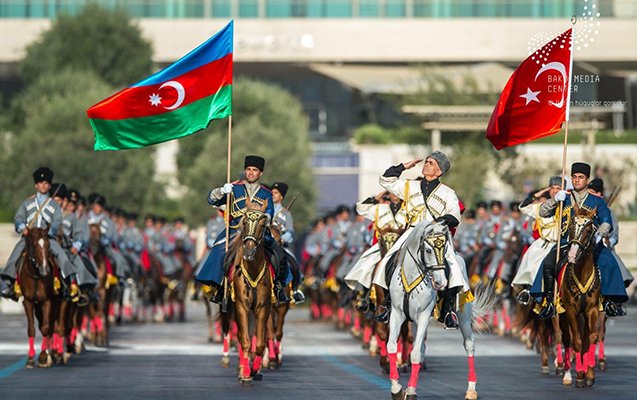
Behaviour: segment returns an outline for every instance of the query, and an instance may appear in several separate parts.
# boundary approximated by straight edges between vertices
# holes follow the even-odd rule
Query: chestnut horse
[[[265,234],[268,220],[268,216],[265,212],[267,201],[261,206],[249,202],[241,223],[240,232],[232,246],[236,251],[233,265],[232,282],[235,304],[235,317],[238,329],[238,335],[241,361],[239,371],[239,381],[244,385],[250,385],[253,380],[262,380],[261,365],[266,343],[267,324],[271,309],[274,277],[271,272],[264,245]],[[251,311],[254,315],[255,323],[256,347],[255,355],[251,369],[249,355],[251,348],[251,337],[249,329],[249,318]]]
[[[107,269],[107,257],[101,239],[101,235],[100,224],[89,224],[90,232],[89,248],[94,258],[97,269],[97,274],[98,284],[96,288],[99,300],[96,304],[91,304],[90,311],[91,326],[95,341],[96,346],[108,346],[109,342],[108,337],[108,332],[110,323],[108,318],[109,304],[111,303],[113,295],[113,289],[107,279],[108,272]]]
[[[38,358],[38,367],[46,368],[52,366],[52,359],[48,351],[53,330],[53,303],[56,296],[54,286],[55,271],[56,267],[50,252],[50,244],[48,234],[48,228],[31,228],[25,238],[25,250],[18,266],[18,279],[24,299],[23,305],[25,310],[28,324],[29,349],[26,368],[35,368],[35,330],[34,315],[38,319],[42,340],[41,351]]]
[[[586,386],[590,387],[594,385],[595,379],[594,367],[595,363],[595,349],[598,339],[601,297],[600,292],[600,276],[594,262],[594,235],[596,231],[593,220],[597,209],[589,210],[581,208],[574,202],[574,216],[569,225],[568,232],[567,264],[564,269],[560,292],[561,303],[565,312],[559,316],[559,321],[562,343],[567,354],[564,358],[566,363],[563,384],[569,385],[573,382],[570,373],[570,357],[568,353],[571,347],[575,353],[576,367],[576,387],[581,388]]]

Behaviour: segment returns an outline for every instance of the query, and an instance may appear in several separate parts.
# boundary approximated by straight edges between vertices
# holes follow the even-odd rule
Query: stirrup
[[[292,295],[295,304],[301,304],[305,302],[305,297],[304,293],[300,290],[298,290],[298,289],[294,291],[293,296]]]
[[[378,322],[386,324],[389,320],[389,314],[391,309],[390,306],[381,305],[378,309],[378,313],[374,316],[374,320]]]
[[[604,311],[608,318],[609,317],[615,317],[620,315],[619,310],[617,304],[612,301],[608,300],[607,300],[604,305]]]
[[[444,322],[445,328],[446,330],[453,329],[458,329],[459,325],[459,321],[457,315],[454,311],[450,311],[445,315]]]
[[[619,303],[621,304],[617,304],[618,314],[618,316],[626,316],[627,314],[627,309],[625,304],[623,303]]]
[[[356,307],[357,310],[364,313],[369,312],[370,308],[370,303],[368,298],[364,297],[357,302]]]
[[[522,289],[524,290],[520,291],[516,297],[516,301],[520,304],[526,306],[531,303],[531,298],[529,289]]]
[[[553,303],[552,302],[548,302],[541,311],[538,316],[541,319],[547,319],[551,318],[555,316],[555,307]]]

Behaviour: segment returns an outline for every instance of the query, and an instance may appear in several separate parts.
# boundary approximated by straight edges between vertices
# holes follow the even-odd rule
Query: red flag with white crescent
[[[498,150],[507,147],[535,140],[558,132],[566,118],[567,105],[570,98],[568,94],[570,81],[572,28],[546,43],[542,48],[537,50],[519,65],[510,78],[503,90],[490,119],[487,129],[486,136]]]

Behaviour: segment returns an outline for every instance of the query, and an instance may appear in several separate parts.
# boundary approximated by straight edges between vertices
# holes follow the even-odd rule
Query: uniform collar
[[[38,203],[41,205],[49,198],[48,194],[43,194],[39,192],[37,192],[35,196]]]
[[[439,178],[435,178],[434,180],[428,181],[425,179],[422,180],[420,184],[422,192],[426,199],[436,188],[440,183]]]

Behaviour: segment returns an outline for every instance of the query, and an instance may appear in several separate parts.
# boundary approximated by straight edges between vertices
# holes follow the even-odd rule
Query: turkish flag
[[[568,95],[571,64],[571,49],[572,29],[569,29],[537,50],[519,65],[510,78],[502,92],[490,119],[487,129],[486,136],[498,150],[507,147],[527,142],[551,135],[559,131],[566,117],[567,103],[571,99]]]

